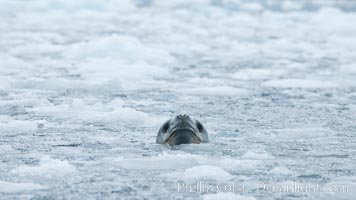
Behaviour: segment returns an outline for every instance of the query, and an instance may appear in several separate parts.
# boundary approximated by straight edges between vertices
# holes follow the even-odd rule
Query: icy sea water
[[[35,1],[1,0],[0,6],[0,199],[305,199],[354,199],[356,194],[356,25],[355,1],[295,1],[171,0],[132,1],[56,0]],[[210,144],[184,145],[173,148],[155,144],[157,129],[167,119],[179,113],[189,114],[202,122],[208,128]],[[317,184],[330,190],[324,191],[279,191],[280,187],[295,184]],[[220,184],[220,189],[194,188],[197,181],[204,186]],[[270,186],[264,190],[262,182]],[[332,191],[339,190],[347,187],[347,191]],[[245,191],[237,190],[245,186]],[[191,190],[182,184],[191,186]]]

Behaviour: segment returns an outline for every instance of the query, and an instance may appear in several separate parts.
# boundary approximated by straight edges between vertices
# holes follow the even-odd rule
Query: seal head
[[[177,116],[165,122],[161,127],[158,132],[156,140],[157,143],[162,144],[176,145],[193,143],[197,144],[202,143],[208,143],[208,136],[207,131],[203,125],[198,121],[191,118],[187,115],[177,115]]]

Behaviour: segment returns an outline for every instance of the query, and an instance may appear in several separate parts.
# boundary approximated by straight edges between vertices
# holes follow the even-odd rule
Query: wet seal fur
[[[173,118],[165,122],[160,128],[156,139],[156,143],[161,144],[167,144],[171,146],[175,145],[195,143],[195,144],[204,143],[209,143],[208,134],[206,128],[198,121],[191,118],[187,115],[178,115]]]

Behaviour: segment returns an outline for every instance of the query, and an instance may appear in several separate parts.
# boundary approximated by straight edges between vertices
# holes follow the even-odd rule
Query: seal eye
[[[197,120],[196,124],[199,131],[199,132],[203,132],[203,128],[204,129],[202,124],[198,121]]]
[[[168,121],[162,126],[162,130],[165,134],[168,130],[169,128],[169,121]]]

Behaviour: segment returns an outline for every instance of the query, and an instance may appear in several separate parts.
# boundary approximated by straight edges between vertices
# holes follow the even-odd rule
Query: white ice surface
[[[268,87],[287,88],[297,88],[310,89],[314,89],[333,88],[338,87],[338,85],[332,82],[324,81],[313,80],[297,79],[282,79],[278,80],[273,80],[262,83],[262,86]]]
[[[26,165],[20,166],[11,171],[11,173],[17,174],[20,176],[33,176],[49,178],[62,178],[62,177],[70,174],[75,172],[76,170],[74,166],[70,164],[67,160],[53,159],[47,156],[45,156],[40,159],[39,165],[33,166],[28,166]]]
[[[17,193],[26,192],[30,192],[33,190],[46,189],[47,187],[42,185],[28,182],[15,182],[17,183],[12,182],[2,181],[0,179],[0,192],[5,193]]]
[[[248,94],[249,92],[249,91],[245,89],[237,88],[226,86],[219,86],[215,87],[203,87],[199,88],[187,89],[182,90],[182,93],[191,94],[189,95],[206,96],[244,96]]]
[[[184,179],[203,180],[207,179],[218,180],[227,180],[233,177],[232,176],[232,175],[224,170],[224,169],[214,166],[204,165],[199,165],[201,166],[197,166],[190,168],[186,169],[183,175]]]
[[[80,0],[0,0],[0,199],[110,199],[145,199],[277,199],[296,198],[319,199],[352,199],[355,193],[261,193],[251,189],[257,182],[284,183],[309,181],[323,184],[345,184],[355,187],[355,178],[356,64],[356,25],[356,5],[354,1],[260,0]],[[189,114],[203,123],[208,128],[210,144],[184,145],[174,148],[155,144],[157,130],[163,122],[176,114]],[[176,191],[176,181],[195,181],[195,179],[208,181],[236,181],[249,187],[245,194],[225,193],[181,193]]]

